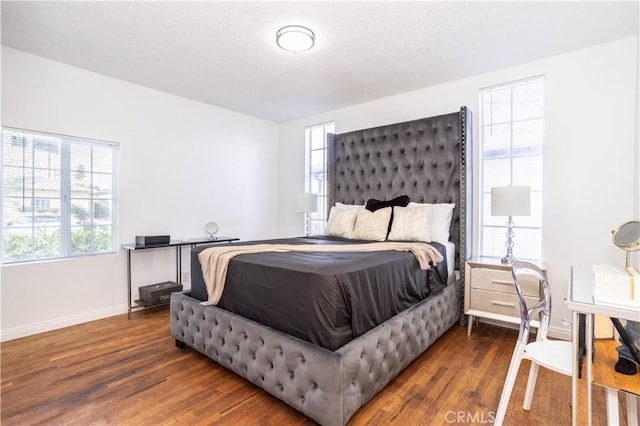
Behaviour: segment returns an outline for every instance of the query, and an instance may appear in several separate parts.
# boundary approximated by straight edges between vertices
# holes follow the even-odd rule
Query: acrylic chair
[[[572,343],[567,341],[548,340],[547,335],[551,311],[551,294],[549,284],[543,271],[531,263],[517,261],[512,266],[512,271],[516,292],[519,300],[521,319],[519,334],[508,371],[505,383],[495,417],[494,425],[502,425],[515,381],[522,360],[527,359],[531,361],[531,365],[524,398],[523,408],[528,411],[530,409],[539,366],[570,376],[572,375]],[[541,285],[543,299],[530,308],[527,306],[522,287],[536,281]],[[538,325],[535,341],[529,342],[530,327]],[[536,320],[539,313],[539,321]]]

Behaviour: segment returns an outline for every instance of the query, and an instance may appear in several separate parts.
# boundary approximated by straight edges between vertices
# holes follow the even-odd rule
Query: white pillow
[[[359,210],[354,208],[346,209],[335,206],[331,208],[328,221],[324,233],[327,236],[333,236],[345,238],[353,238],[353,232],[356,220],[356,217]]]
[[[353,236],[354,239],[377,241],[385,241],[387,234],[392,211],[392,207],[387,207],[371,212],[366,209],[361,209],[357,210],[357,216]]]
[[[365,205],[354,205],[344,204],[340,202],[336,202],[334,206],[338,209],[361,209],[365,208]]]
[[[432,205],[428,204],[409,208],[393,206],[393,218],[392,227],[387,239],[395,241],[412,241],[431,242],[431,228],[433,209]]]
[[[428,205],[434,206],[433,207],[431,226],[431,241],[438,242],[444,244],[449,241],[450,233],[450,227],[455,204],[449,204],[445,203],[437,204],[425,204],[410,202],[406,208],[413,208]]]

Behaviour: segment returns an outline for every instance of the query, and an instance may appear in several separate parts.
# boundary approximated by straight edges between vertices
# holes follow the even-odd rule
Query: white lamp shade
[[[297,211],[303,213],[312,213],[318,211],[318,198],[317,194],[307,193],[302,194],[298,194],[297,199]]]
[[[501,187],[495,187],[491,189],[491,216],[529,216],[531,211],[530,205],[531,203],[530,190],[530,186],[505,186]]]

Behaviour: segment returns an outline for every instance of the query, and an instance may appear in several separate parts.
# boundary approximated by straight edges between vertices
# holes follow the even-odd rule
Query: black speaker
[[[157,236],[136,236],[136,246],[145,246],[164,245],[169,244],[170,240],[170,235],[161,235]]]

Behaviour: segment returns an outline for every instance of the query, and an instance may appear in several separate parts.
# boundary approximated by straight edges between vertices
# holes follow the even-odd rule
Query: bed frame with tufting
[[[203,306],[187,293],[173,293],[171,300],[171,331],[178,347],[188,346],[200,352],[275,396],[322,425],[344,425],[358,409],[389,383],[402,370],[459,320],[463,321],[462,302],[465,263],[471,248],[471,206],[471,114],[465,106],[459,112],[402,123],[330,136],[328,140],[328,207],[339,201],[348,204],[364,204],[368,198],[387,199],[406,193],[412,201],[430,203],[456,203],[451,228],[451,239],[456,245],[456,268],[460,278],[440,292],[404,311],[333,352],[213,306]]]

